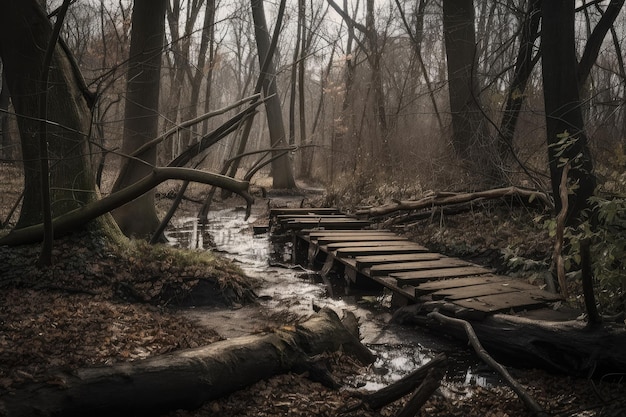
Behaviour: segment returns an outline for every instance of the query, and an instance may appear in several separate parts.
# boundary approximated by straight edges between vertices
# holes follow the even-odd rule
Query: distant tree
[[[270,142],[272,147],[283,147],[287,145],[287,140],[283,121],[281,105],[276,82],[276,68],[271,57],[264,79],[263,86],[263,95],[268,98],[265,105],[268,124],[270,135]],[[252,14],[255,25],[255,35],[258,49],[259,67],[263,67],[265,57],[269,56],[270,44],[270,37],[264,11],[263,0],[251,0]],[[271,165],[273,181],[273,187],[281,189],[292,189],[296,187],[291,162],[287,154],[272,161]]]
[[[123,153],[129,155],[149,141],[157,137],[158,133],[161,62],[165,30],[165,13],[167,0],[135,0],[133,8],[132,19],[130,54],[128,65],[127,83],[125,103]],[[155,207],[155,192],[152,191],[114,211],[113,215],[121,230],[128,236],[143,238],[149,238],[159,225]],[[157,161],[157,149],[156,144],[140,154],[123,161],[120,172],[114,185],[112,191],[118,191],[150,175]]]
[[[489,138],[485,120],[481,111],[480,104],[478,79],[476,73],[478,67],[475,28],[475,14],[473,0],[443,0],[443,24],[447,62],[447,67],[449,98],[452,123],[452,144],[457,155],[471,164],[471,169],[480,168],[483,173],[489,173],[490,168],[484,165],[491,150],[488,143]]]

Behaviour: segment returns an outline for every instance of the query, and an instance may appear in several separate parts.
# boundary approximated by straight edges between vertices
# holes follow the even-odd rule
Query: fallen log
[[[526,389],[518,381],[513,378],[505,367],[493,359],[484,348],[478,338],[471,324],[467,321],[446,316],[438,312],[431,312],[427,316],[440,322],[462,328],[465,332],[469,341],[476,353],[482,360],[503,377],[507,384],[511,387],[518,397],[533,414],[538,417],[547,417],[547,413],[542,408],[530,395]]]
[[[617,372],[626,372],[626,357],[623,353],[623,346],[626,346],[626,329],[623,324],[607,323],[600,327],[589,327],[583,322],[575,320],[559,321],[537,320],[505,314],[495,314],[482,320],[471,321],[472,327],[483,345],[500,361],[518,367],[537,367],[576,376],[599,378],[606,374]],[[393,319],[398,323],[418,325],[464,342],[468,340],[464,330],[454,325],[440,323],[426,316],[427,310],[416,304],[398,309]]]
[[[107,367],[84,369],[56,375],[55,384],[35,384],[0,397],[0,411],[11,417],[40,415],[45,416],[129,416],[160,415],[171,410],[197,408],[205,402],[221,397],[261,380],[280,373],[284,373],[309,360],[310,356],[340,349],[360,351],[365,348],[343,324],[332,310],[322,309],[319,313],[298,325],[281,327],[272,332],[221,341],[205,347],[177,352],[136,362],[118,364]]]
[[[524,189],[512,186],[512,187],[501,188],[475,192],[471,193],[435,193],[421,199],[412,201],[411,200],[397,201],[391,204],[387,204],[377,207],[373,207],[356,211],[356,215],[363,216],[383,216],[398,211],[417,210],[435,207],[436,206],[445,206],[464,203],[479,199],[492,199],[513,196],[530,201],[538,201],[548,208],[553,208],[553,203],[545,193],[537,191]]]

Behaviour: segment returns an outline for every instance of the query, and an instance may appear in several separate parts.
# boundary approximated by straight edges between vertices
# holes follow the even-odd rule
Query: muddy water
[[[473,386],[497,383],[497,379],[489,372],[483,370],[471,354],[466,352],[460,347],[441,338],[418,329],[390,323],[389,295],[374,293],[355,295],[345,295],[340,286],[334,289],[325,284],[314,271],[290,264],[289,244],[272,242],[267,234],[254,235],[251,224],[257,219],[253,216],[246,221],[244,211],[232,208],[212,212],[204,235],[194,219],[183,219],[174,224],[176,230],[168,232],[168,237],[183,246],[217,251],[237,262],[246,274],[259,280],[260,286],[255,290],[260,299],[261,309],[257,306],[248,306],[235,309],[195,309],[189,312],[192,317],[205,322],[226,337],[234,337],[271,326],[272,319],[277,320],[312,315],[314,306],[333,308],[340,316],[344,310],[355,314],[359,320],[363,343],[376,354],[377,360],[366,373],[355,378],[350,385],[371,390],[378,389],[398,379],[427,362],[438,353],[445,352],[451,360],[452,365],[447,374],[444,388],[451,396],[468,395]]]

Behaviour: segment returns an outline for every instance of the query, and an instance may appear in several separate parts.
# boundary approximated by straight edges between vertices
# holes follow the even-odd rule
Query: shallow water
[[[452,364],[448,370],[443,389],[448,394],[454,396],[471,395],[471,386],[497,384],[497,380],[491,372],[482,370],[474,356],[458,345],[419,329],[390,323],[389,295],[374,293],[355,295],[345,295],[343,290],[333,290],[326,285],[315,271],[289,264],[290,255],[289,245],[284,242],[272,242],[268,233],[255,235],[251,225],[256,219],[253,214],[247,221],[243,210],[231,208],[212,212],[204,234],[194,218],[180,219],[173,223],[174,229],[166,232],[167,237],[177,245],[216,251],[238,263],[247,275],[258,279],[263,283],[256,291],[262,305],[270,311],[281,312],[286,311],[292,315],[307,316],[314,312],[313,306],[330,307],[340,315],[345,311],[353,312],[359,320],[362,342],[377,355],[377,361],[368,368],[368,372],[355,378],[350,385],[370,390],[376,390],[415,370],[440,352],[446,352]],[[198,310],[196,314],[220,314],[213,311]],[[241,314],[246,317],[245,307]]]

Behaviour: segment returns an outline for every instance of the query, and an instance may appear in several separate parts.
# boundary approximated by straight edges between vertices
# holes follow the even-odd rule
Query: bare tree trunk
[[[273,60],[271,58],[263,84],[263,90],[264,96],[268,98],[265,105],[270,135],[270,142],[272,147],[282,147],[286,146],[286,140],[281,106],[276,83],[276,70]],[[263,0],[251,0],[253,18],[255,23],[255,36],[257,44],[259,61],[259,66],[263,67],[264,59],[268,54],[270,47],[270,38],[267,26],[263,4]],[[272,162],[273,187],[279,189],[292,189],[296,188],[290,159],[286,154]]]
[[[487,141],[488,137],[486,126],[479,104],[479,91],[478,80],[476,76],[477,64],[475,31],[474,26],[474,9],[473,0],[443,0],[443,18],[447,63],[450,108],[452,119],[452,142],[457,155],[469,163],[471,169],[479,169],[483,174],[490,171],[485,163],[490,151]]]
[[[122,150],[125,154],[130,154],[145,143],[157,137],[158,133],[161,60],[164,36],[166,0],[135,0],[132,17],[132,29],[126,99],[125,104],[124,139]],[[114,211],[113,216],[125,235],[140,238],[149,238],[159,225],[155,207],[155,193],[153,189],[139,198]],[[118,191],[140,180],[150,174],[157,161],[157,147],[153,146],[131,160],[125,161],[113,188],[113,192]]]
[[[306,57],[308,54],[313,33],[312,29],[307,32],[306,21],[306,9],[305,0],[299,0],[299,20],[301,20],[301,42],[300,55],[298,65],[298,87],[299,119],[300,145],[306,145],[308,141],[306,130],[306,115],[305,80],[305,67]],[[309,177],[313,156],[313,147],[305,147],[300,150],[301,159],[300,170],[301,177]]]
[[[574,28],[574,3],[567,0],[542,0],[542,68],[549,165],[556,212],[561,211],[562,203],[559,193],[563,165],[560,161],[566,160],[571,163],[570,180],[578,185],[576,193],[569,193],[567,223],[572,224],[578,221],[583,210],[588,207],[588,198],[593,195],[596,183],[594,174],[591,154],[587,144],[587,137],[585,133],[578,86]]]
[[[515,65],[514,76],[507,93],[507,100],[500,127],[501,136],[498,141],[498,154],[505,168],[509,165],[510,156],[514,153],[513,140],[517,123],[523,102],[525,98],[525,89],[534,67],[537,61],[533,56],[534,50],[534,43],[539,34],[539,26],[541,19],[540,0],[531,0],[528,4],[528,9],[522,23],[520,38],[520,45]]]
[[[37,95],[40,87],[38,83],[44,59],[44,54],[53,30],[44,11],[36,0],[24,0],[19,2],[3,1],[0,16],[0,53],[13,105],[18,116],[17,121],[20,132],[24,167],[24,198],[17,229],[42,223],[40,171],[38,141],[33,140],[39,128]],[[50,170],[51,197],[54,217],[59,216],[89,204],[98,198],[89,152],[88,135],[91,117],[86,98],[81,90],[82,80],[78,79],[65,50],[58,45],[54,51],[49,79],[47,117],[50,122],[47,127],[49,152],[55,157]],[[115,233],[110,218],[104,218],[90,224],[90,228],[99,232]]]
[[[8,161],[13,159],[13,146],[15,146],[11,137],[10,132],[9,115],[8,115],[10,92],[9,94],[8,84],[1,60],[0,61],[0,76],[2,80],[0,87],[0,157]]]

